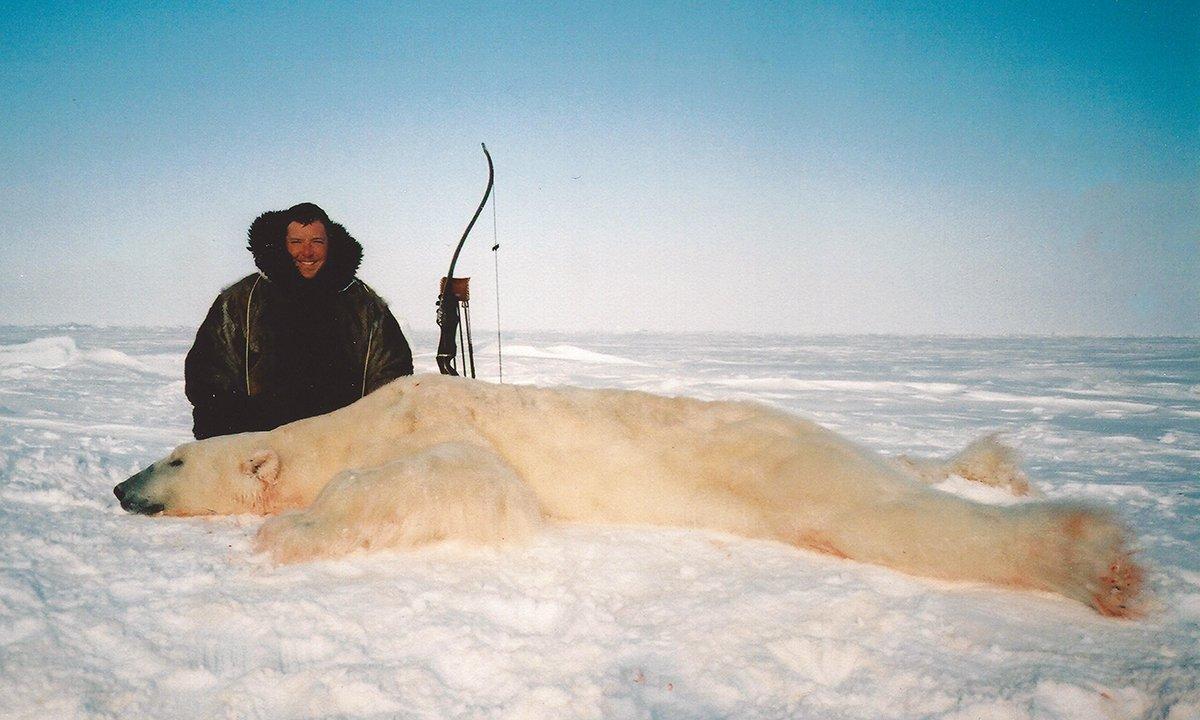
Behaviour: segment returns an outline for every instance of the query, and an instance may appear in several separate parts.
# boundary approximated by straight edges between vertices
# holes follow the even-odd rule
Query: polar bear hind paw
[[[1137,618],[1143,613],[1135,602],[1141,594],[1143,579],[1143,569],[1133,561],[1132,553],[1126,551],[1119,554],[1109,565],[1097,580],[1096,587],[1091,597],[1091,604],[1100,614],[1111,617]]]
[[[1090,605],[1103,616],[1135,619],[1143,614],[1142,601],[1144,571],[1135,560],[1133,551],[1129,549],[1127,531],[1106,512],[1086,509],[1072,509],[1061,518],[1061,532],[1066,541],[1066,566],[1073,569],[1071,574],[1075,579],[1064,593]]]

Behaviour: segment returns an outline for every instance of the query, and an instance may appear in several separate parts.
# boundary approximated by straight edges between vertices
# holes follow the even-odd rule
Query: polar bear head
[[[269,513],[280,472],[279,454],[267,442],[267,433],[245,433],[238,435],[216,437],[181,445],[166,456],[116,486],[114,492],[124,510],[141,514],[192,515],[258,513]]]

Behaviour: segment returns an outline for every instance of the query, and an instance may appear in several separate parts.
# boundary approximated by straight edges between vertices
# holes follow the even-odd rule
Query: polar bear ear
[[[277,478],[280,465],[279,458],[276,452],[270,449],[262,449],[256,451],[241,463],[240,470],[244,475],[251,476],[266,484],[273,484]]]

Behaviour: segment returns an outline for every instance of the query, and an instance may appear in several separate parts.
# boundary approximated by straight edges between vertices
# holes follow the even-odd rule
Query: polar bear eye
[[[181,459],[174,459],[168,463],[169,466],[174,467],[180,467],[185,462]]]

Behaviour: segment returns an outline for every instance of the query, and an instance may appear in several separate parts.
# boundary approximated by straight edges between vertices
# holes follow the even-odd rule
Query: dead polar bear
[[[1124,531],[1105,511],[1040,501],[1005,507],[982,505],[929,487],[926,480],[946,475],[949,466],[887,460],[814,423],[752,403],[670,398],[629,391],[499,385],[433,375],[398,379],[346,408],[269,431],[214,438],[186,444],[114,488],[123,508],[137,513],[180,515],[255,513],[278,514],[260,527],[256,547],[283,562],[338,555],[362,548],[406,547],[448,538],[490,542],[525,538],[544,521],[633,523],[705,528],[782,542],[919,575],[1052,591],[1091,605],[1104,615],[1134,616],[1142,575],[1126,547]],[[1019,493],[1023,478],[996,443],[985,442],[966,452],[954,469],[979,481],[1010,484]]]

